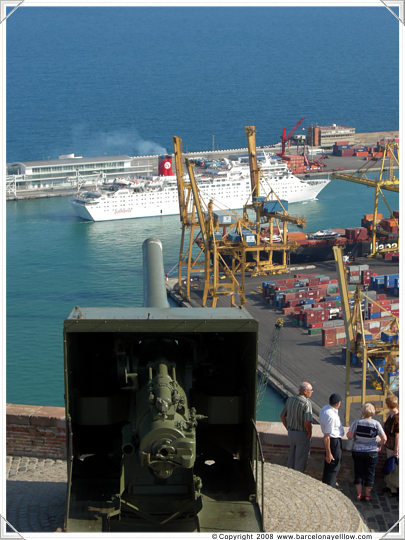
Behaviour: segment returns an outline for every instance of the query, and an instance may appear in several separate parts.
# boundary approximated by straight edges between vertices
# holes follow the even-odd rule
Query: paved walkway
[[[388,496],[382,490],[382,479],[377,483],[371,503],[353,503],[353,486],[346,482],[337,490],[325,485],[308,475],[291,470],[274,463],[265,463],[265,526],[268,531],[320,532],[325,531],[343,532],[364,531],[386,532],[399,518],[398,498]],[[20,533],[31,532],[52,532],[63,528],[66,496],[66,462],[62,460],[40,459],[29,457],[15,457],[7,456],[7,519]]]

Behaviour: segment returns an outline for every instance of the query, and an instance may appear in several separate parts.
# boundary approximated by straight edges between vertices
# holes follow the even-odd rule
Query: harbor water
[[[7,402],[63,406],[64,399],[63,378],[63,321],[75,306],[141,306],[143,301],[142,254],[142,242],[149,237],[156,237],[162,240],[165,270],[169,275],[175,277],[180,241],[180,216],[172,216],[101,222],[86,222],[76,217],[66,197],[7,202]],[[332,227],[359,226],[362,215],[371,211],[373,203],[373,190],[362,186],[334,179],[321,193],[319,200],[303,203],[290,204],[289,210],[292,215],[306,215],[308,231]],[[258,419],[277,420],[282,403],[281,397],[269,390],[258,413]],[[388,194],[392,209],[398,208],[396,194]]]

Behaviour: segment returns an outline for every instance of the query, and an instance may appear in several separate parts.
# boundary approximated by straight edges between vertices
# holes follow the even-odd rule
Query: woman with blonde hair
[[[353,421],[347,434],[347,439],[354,439],[354,443],[352,453],[354,464],[354,482],[356,490],[355,500],[359,501],[363,499],[362,490],[364,484],[364,501],[371,501],[371,493],[374,483],[375,471],[378,460],[378,453],[381,449],[381,444],[385,444],[387,438],[381,425],[377,420],[373,419],[376,411],[373,403],[365,403],[361,409],[362,417]]]
[[[384,424],[384,431],[387,437],[387,440],[385,444],[387,459],[393,457],[398,460],[399,456],[399,405],[398,398],[393,394],[389,394],[386,398],[385,402],[389,410],[387,418]],[[385,476],[386,490],[390,492],[393,495],[398,494],[399,482],[399,475],[398,466],[395,466],[394,470]]]

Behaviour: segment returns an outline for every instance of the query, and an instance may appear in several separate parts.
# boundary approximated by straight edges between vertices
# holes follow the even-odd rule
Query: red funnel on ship
[[[173,174],[172,156],[170,155],[161,155],[160,157],[159,155],[158,168],[158,174],[161,176],[172,176]]]

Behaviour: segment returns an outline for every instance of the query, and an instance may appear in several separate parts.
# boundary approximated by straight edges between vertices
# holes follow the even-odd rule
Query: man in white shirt
[[[344,431],[338,412],[342,399],[339,394],[333,393],[329,399],[329,405],[325,405],[321,410],[319,418],[321,427],[323,434],[323,440],[326,452],[323,473],[322,482],[336,488],[336,478],[341,466],[342,456],[342,439]]]

